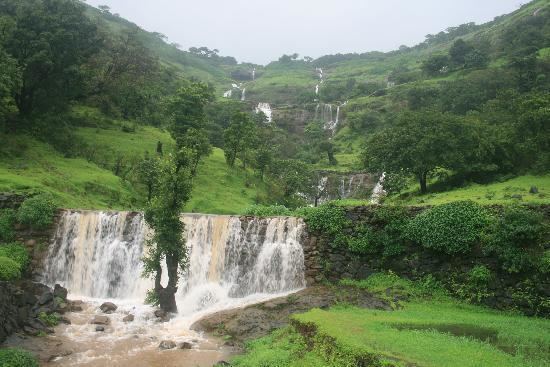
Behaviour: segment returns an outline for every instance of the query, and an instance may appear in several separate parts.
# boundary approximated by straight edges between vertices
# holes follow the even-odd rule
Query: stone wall
[[[11,193],[0,193],[0,209],[15,209],[19,207],[25,199],[25,196],[23,195]]]
[[[321,233],[309,233],[303,244],[304,249],[307,284],[310,285],[327,280],[333,282],[343,279],[364,279],[374,273],[391,270],[400,276],[410,279],[420,279],[430,274],[448,287],[454,281],[458,283],[465,281],[465,276],[475,265],[482,264],[489,268],[493,275],[488,291],[493,295],[485,298],[482,303],[491,307],[499,309],[517,308],[527,314],[534,314],[533,304],[527,299],[517,298],[517,291],[525,291],[526,284],[533,283],[529,285],[530,296],[535,297],[540,300],[550,299],[550,279],[546,276],[530,274],[511,274],[503,271],[495,258],[483,254],[480,249],[474,249],[470,254],[453,256],[435,252],[412,244],[408,245],[403,253],[397,256],[386,258],[379,256],[357,255],[344,248],[334,247],[329,239]],[[347,217],[355,222],[371,220],[376,206],[356,207],[347,210]],[[550,220],[550,205],[535,208],[544,214],[546,218]],[[426,207],[410,208],[412,214],[416,215],[426,209]]]

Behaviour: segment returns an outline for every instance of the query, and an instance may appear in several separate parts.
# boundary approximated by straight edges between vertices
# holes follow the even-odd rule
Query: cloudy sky
[[[472,21],[482,23],[491,20],[496,16],[515,10],[524,0],[298,0],[86,0],[91,5],[108,5],[116,13],[136,23],[146,30],[159,32],[168,36],[170,42],[177,42],[186,49],[192,46],[205,46],[219,49],[221,54],[233,56],[239,60],[264,64],[276,59],[283,54],[297,53],[303,56],[317,57],[327,54],[380,50],[385,51],[393,50],[403,44],[411,46],[424,40],[424,36],[430,33],[436,33],[449,27]]]

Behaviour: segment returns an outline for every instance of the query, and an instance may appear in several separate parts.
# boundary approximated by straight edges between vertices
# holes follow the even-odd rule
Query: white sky
[[[205,46],[219,49],[221,55],[234,56],[239,60],[265,64],[276,59],[283,54],[298,53],[302,56],[318,57],[323,55],[339,53],[394,50],[403,44],[411,46],[424,40],[424,36],[430,33],[434,34],[449,27],[473,21],[479,24],[491,20],[496,16],[511,12],[520,6],[522,0],[86,0],[89,5],[109,5],[112,11],[148,30],[162,33],[168,36],[170,42],[176,42],[186,49],[192,46]]]

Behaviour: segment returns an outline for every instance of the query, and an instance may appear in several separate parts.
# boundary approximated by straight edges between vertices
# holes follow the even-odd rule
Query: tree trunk
[[[426,194],[427,192],[427,172],[422,172],[419,176],[420,189],[422,194]]]
[[[174,255],[166,255],[166,261],[168,276],[168,283],[165,288],[161,287],[156,289],[157,294],[159,299],[160,306],[163,311],[173,313],[177,313],[177,307],[175,299],[175,295],[177,291],[178,273],[178,262]]]

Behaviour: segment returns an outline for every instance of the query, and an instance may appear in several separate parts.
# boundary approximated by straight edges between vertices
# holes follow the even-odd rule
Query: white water
[[[181,279],[177,295],[178,315],[167,323],[158,323],[152,315],[152,307],[143,305],[146,291],[152,288],[152,281],[141,277],[142,268],[141,257],[148,231],[141,213],[80,211],[66,211],[62,215],[44,264],[43,279],[48,285],[58,283],[69,289],[69,298],[85,300],[88,305],[84,313],[76,314],[77,320],[63,329],[61,337],[79,343],[94,345],[82,353],[71,357],[68,365],[89,363],[91,358],[101,365],[103,359],[114,357],[125,359],[119,352],[125,348],[155,352],[160,339],[169,339],[179,342],[202,338],[188,328],[192,323],[207,314],[225,309],[238,307],[290,293],[305,286],[303,249],[300,243],[304,228],[303,222],[295,218],[242,219],[236,216],[184,215],[182,219],[186,226],[186,238],[189,251],[189,269]],[[95,326],[88,323],[92,316],[99,313],[97,306],[108,300],[120,306],[116,313],[109,315],[111,322],[105,333],[95,333]],[[124,323],[121,318],[130,313],[136,317],[134,322]]]
[[[256,113],[263,112],[265,115],[267,119],[267,122],[270,123],[272,122],[272,111],[271,107],[269,103],[264,103],[260,102],[256,108]]]
[[[382,174],[379,179],[379,180],[373,190],[371,197],[371,203],[375,204],[379,204],[382,198],[386,195],[386,191],[384,189],[383,185],[385,180],[386,174],[387,173],[382,173]]]
[[[255,80],[256,68],[254,68],[252,72],[252,80],[254,81]]]
[[[245,101],[246,99],[246,88],[243,88],[241,96],[241,101]]]
[[[224,98],[231,98],[232,94],[232,90],[227,90],[229,91],[224,92]]]

